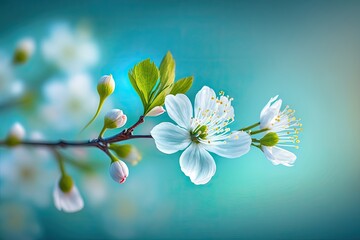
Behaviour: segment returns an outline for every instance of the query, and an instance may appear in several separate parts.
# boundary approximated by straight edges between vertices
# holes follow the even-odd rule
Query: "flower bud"
[[[123,161],[119,160],[115,161],[112,161],[109,170],[110,175],[114,181],[120,183],[124,183],[129,174],[129,171],[127,166]]]
[[[59,184],[59,188],[60,188],[62,192],[66,193],[70,191],[72,188],[74,184],[72,178],[68,175],[63,175],[60,179]]]
[[[111,74],[109,75],[105,75],[101,77],[99,81],[97,86],[97,90],[100,96],[100,98],[102,98],[104,99],[111,95],[114,91],[115,87],[115,82]]]
[[[54,200],[55,205],[58,210],[68,212],[76,212],[82,209],[84,205],[84,203],[82,197],[72,179],[69,175],[62,175],[60,179],[57,183],[54,190],[53,194]]]
[[[164,113],[165,111],[165,109],[161,106],[156,106],[147,113],[146,116],[158,116]]]
[[[104,127],[107,128],[111,129],[115,128],[119,128],[125,125],[125,124],[127,120],[127,116],[124,114],[123,114],[122,110],[117,109],[113,109],[106,114],[104,118]]]
[[[17,64],[22,64],[28,61],[28,60],[32,55],[35,49],[35,44],[33,39],[31,38],[25,38],[19,42],[15,50],[15,52],[13,58],[13,62]]]
[[[271,147],[276,145],[279,141],[279,137],[278,137],[277,133],[273,132],[268,132],[270,133],[267,133],[264,137],[260,139],[260,143],[261,145]]]
[[[11,127],[11,128],[6,139],[6,144],[9,146],[14,146],[18,145],[25,136],[25,130],[21,124],[17,122]]]
[[[139,151],[135,146],[128,144],[110,144],[110,149],[115,152],[118,157],[122,159],[126,162],[129,163],[134,166],[135,165],[140,161],[142,157]]]

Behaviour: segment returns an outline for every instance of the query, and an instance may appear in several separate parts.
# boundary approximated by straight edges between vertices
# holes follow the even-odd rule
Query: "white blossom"
[[[234,110],[231,104],[232,99],[221,94],[219,98],[217,98],[214,91],[205,85],[196,95],[194,112],[190,101],[186,95],[182,94],[172,95],[168,95],[165,100],[165,106],[168,114],[178,125],[167,122],[161,123],[153,128],[151,134],[155,141],[157,148],[168,155],[185,149],[180,158],[180,166],[185,175],[189,176],[192,182],[196,184],[206,184],[212,177],[215,174],[216,166],[213,158],[209,152],[228,158],[236,158],[245,154],[250,150],[251,138],[247,133],[240,131],[230,132],[228,125],[234,121]]]
[[[74,182],[72,186],[70,190],[71,191],[65,192],[60,188],[60,178],[55,187],[53,194],[55,206],[59,211],[69,212],[70,213],[79,211],[83,208],[84,204],[83,200]]]
[[[268,131],[265,132],[275,132],[278,138],[274,146],[269,146],[261,145],[261,149],[264,153],[267,158],[275,165],[281,164],[288,167],[293,166],[297,156],[293,153],[283,148],[284,147],[291,147],[298,148],[297,144],[301,141],[298,138],[298,134],[302,129],[302,125],[300,122],[301,119],[297,119],[294,115],[295,111],[286,106],[284,110],[281,111],[282,100],[275,96],[269,100],[261,112],[260,117],[260,128]]]
[[[99,56],[99,52],[97,46],[93,41],[85,29],[80,28],[75,30],[64,24],[54,25],[51,34],[47,39],[42,42],[42,51],[45,59],[67,72],[77,72],[86,70],[90,67],[94,66],[98,62]]]
[[[50,202],[49,194],[53,185],[52,181],[54,180],[54,170],[51,160],[50,162],[51,156],[47,150],[42,148],[30,149],[23,147],[18,147],[13,149],[9,152],[0,154],[0,195],[4,197],[20,199],[23,201],[28,202],[38,207],[46,207]]]
[[[47,122],[51,123],[54,129],[63,130],[67,130],[75,128],[79,128],[84,125],[85,120],[90,117],[94,109],[96,109],[98,96],[94,89],[89,75],[83,73],[79,73],[65,79],[58,78],[49,82],[44,86],[45,104],[42,106],[41,111],[42,115]]]

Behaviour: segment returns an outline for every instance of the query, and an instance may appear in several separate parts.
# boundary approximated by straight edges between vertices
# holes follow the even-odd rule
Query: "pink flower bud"
[[[114,181],[120,183],[124,183],[129,174],[129,170],[127,166],[123,161],[119,160],[111,163],[109,170],[110,175]]]
[[[105,127],[110,129],[123,127],[127,121],[127,116],[124,114],[123,114],[122,110],[117,109],[113,109],[106,114],[104,120],[104,125]]]
[[[146,114],[146,116],[158,116],[164,113],[165,111],[165,109],[161,106],[157,106],[155,107]]]

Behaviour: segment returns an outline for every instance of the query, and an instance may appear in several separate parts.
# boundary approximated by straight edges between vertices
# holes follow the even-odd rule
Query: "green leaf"
[[[169,50],[162,60],[161,64],[160,65],[160,83],[159,87],[160,91],[164,89],[166,87],[174,83],[175,75],[175,62],[172,55],[170,51]]]
[[[148,59],[146,59],[135,66],[133,70],[132,74],[135,80],[136,84],[138,88],[142,93],[144,97],[145,102],[148,103],[151,92],[156,84],[158,79],[159,79],[159,71],[155,64]]]
[[[191,87],[193,82],[193,78],[191,75],[190,77],[186,77],[181,79],[176,82],[175,83],[170,93],[171,94],[175,95],[179,93],[185,94]]]
[[[172,88],[172,86],[170,85],[164,89],[157,95],[148,108],[145,113],[145,115],[155,107],[164,105],[165,99],[165,98],[170,92]]]
[[[144,108],[146,107],[147,103],[143,94],[138,87],[136,81],[136,79],[132,70],[130,70],[128,74],[128,76],[133,87],[140,97]]]

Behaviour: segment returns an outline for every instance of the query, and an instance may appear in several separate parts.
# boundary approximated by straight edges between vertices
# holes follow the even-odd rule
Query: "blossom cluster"
[[[282,100],[277,96],[270,99],[260,113],[260,119],[248,127],[241,128],[235,127],[235,118],[234,99],[221,91],[217,94],[210,86],[204,86],[197,92],[193,104],[186,94],[193,84],[193,76],[185,77],[175,81],[175,61],[169,51],[164,57],[159,67],[149,59],[142,61],[129,70],[129,79],[143,106],[143,112],[138,121],[128,128],[122,129],[129,120],[125,110],[116,108],[108,110],[103,116],[103,125],[96,138],[84,142],[70,141],[49,142],[42,140],[27,140],[24,127],[19,123],[14,124],[0,145],[8,147],[31,146],[41,146],[57,160],[60,174],[57,179],[53,179],[53,198],[56,209],[67,212],[75,212],[84,208],[84,201],[74,178],[70,175],[65,166],[70,162],[58,148],[77,146],[98,148],[110,159],[108,173],[116,183],[123,184],[129,177],[128,163],[135,165],[141,160],[140,151],[132,145],[119,143],[134,138],[152,138],[158,150],[165,154],[173,154],[182,150],[179,161],[181,171],[196,185],[207,184],[216,173],[215,155],[224,158],[239,158],[248,153],[252,147],[258,148],[273,165],[293,166],[297,156],[287,148],[298,148],[299,134],[302,130],[301,119],[295,118],[295,111],[286,106],[282,110]],[[61,28],[41,45],[46,59],[72,75],[65,85],[55,81],[45,84],[45,98],[58,103],[57,96],[61,96],[61,109],[71,108],[75,114],[90,105],[89,109],[93,110],[98,98],[96,111],[86,125],[81,121],[83,127],[81,133],[90,127],[101,113],[106,103],[115,90],[116,83],[112,74],[105,75],[100,78],[97,85],[97,95],[88,82],[83,71],[96,63],[98,52],[92,42],[86,40],[86,35],[79,34],[75,37],[67,33],[66,28]],[[13,61],[17,64],[24,64],[34,53],[35,45],[31,40],[25,39],[18,44]],[[166,113],[173,122],[161,122],[152,128],[149,135],[134,135],[133,131],[149,117],[156,117]],[[50,104],[40,108],[42,113],[47,116],[56,116],[55,119],[59,119],[58,114],[64,112]],[[105,137],[108,129],[118,129],[116,135]],[[63,96],[64,92],[74,95],[67,98]],[[32,171],[23,172],[24,176],[32,175]],[[84,102],[80,99],[92,99],[92,103]],[[60,129],[67,129],[62,123],[70,121],[62,121]],[[83,52],[88,53],[90,57],[84,58]],[[75,165],[86,168],[75,161]],[[53,48],[54,41],[59,48]]]

